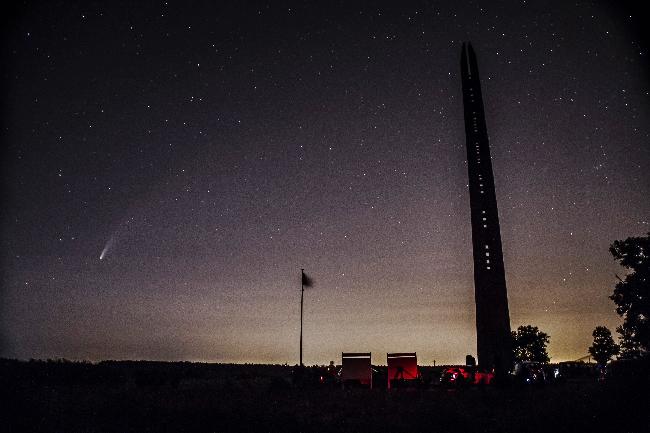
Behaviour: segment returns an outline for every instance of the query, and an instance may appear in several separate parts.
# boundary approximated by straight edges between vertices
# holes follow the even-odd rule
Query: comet
[[[114,242],[114,238],[112,235],[107,242],[101,253],[99,257],[100,260],[103,260],[106,256],[109,250],[112,246]]]

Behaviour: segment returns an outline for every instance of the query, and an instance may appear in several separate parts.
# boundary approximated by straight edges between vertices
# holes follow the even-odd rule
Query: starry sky
[[[304,268],[316,284],[305,291],[305,363],[340,362],[341,351],[372,351],[374,363],[385,363],[385,352],[416,351],[421,364],[462,363],[466,354],[476,354],[472,255],[460,70],[461,42],[471,40],[478,57],[499,209],[512,328],[531,323],[550,335],[549,354],[554,362],[585,357],[594,326],[619,324],[610,295],[621,271],[608,252],[610,242],[650,231],[650,123],[648,51],[640,10],[601,2],[457,2],[396,2],[392,7],[373,2],[153,2],[29,2],[3,11],[2,192],[0,323],[0,356],[13,358],[134,359],[298,363],[300,268]]]

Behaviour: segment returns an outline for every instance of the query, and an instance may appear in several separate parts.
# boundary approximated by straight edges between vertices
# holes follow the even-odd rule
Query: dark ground
[[[402,431],[473,432],[650,432],[650,401],[648,388],[637,381],[613,380],[601,384],[589,377],[545,386],[469,387],[451,389],[431,384],[416,389],[374,390],[361,389],[343,390],[338,386],[319,386],[308,382],[301,387],[291,383],[291,366],[132,362],[106,362],[97,364],[58,362],[24,362],[0,360],[0,430],[15,432],[42,432],[275,431],[282,432],[319,431],[398,432]],[[436,374],[430,369],[425,374]]]

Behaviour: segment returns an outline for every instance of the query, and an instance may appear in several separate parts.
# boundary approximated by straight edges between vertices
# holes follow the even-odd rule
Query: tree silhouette
[[[613,340],[610,330],[604,326],[597,326],[594,330],[592,334],[594,338],[593,344],[588,348],[589,352],[598,364],[605,365],[613,356],[618,354],[620,350],[619,346]]]
[[[616,310],[618,314],[624,318],[624,322],[617,330],[621,336],[622,357],[632,357],[638,354],[648,352],[650,348],[650,233],[645,237],[630,237],[623,241],[615,241],[609,249],[615,260],[629,272],[624,279],[619,278],[613,293],[610,297],[617,306]]]
[[[518,326],[517,331],[511,331],[513,353],[515,362],[530,361],[546,363],[550,361],[546,347],[549,342],[550,338],[546,333],[540,331],[537,327],[529,325]]]
[[[635,358],[639,356],[641,352],[639,343],[634,337],[634,331],[630,327],[626,327],[624,324],[617,327],[616,330],[620,335],[620,357],[627,359]]]

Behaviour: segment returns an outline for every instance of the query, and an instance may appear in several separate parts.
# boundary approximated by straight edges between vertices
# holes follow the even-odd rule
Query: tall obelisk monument
[[[461,64],[462,85],[469,183],[474,269],[478,363],[480,367],[493,368],[500,373],[509,369],[512,358],[509,312],[497,204],[488,137],[476,56],[470,43],[462,45]]]

